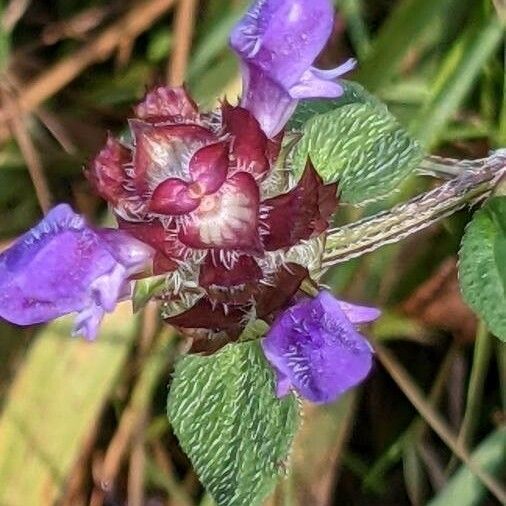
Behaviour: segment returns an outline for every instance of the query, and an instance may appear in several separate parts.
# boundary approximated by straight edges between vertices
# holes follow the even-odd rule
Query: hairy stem
[[[447,217],[466,206],[481,200],[489,195],[506,173],[506,151],[501,150],[484,159],[473,161],[463,161],[434,157],[428,157],[422,165],[422,171],[451,179],[435,189],[396,206],[391,209],[363,219],[345,226],[329,230],[321,265],[324,269],[375,250],[385,245],[397,242]]]

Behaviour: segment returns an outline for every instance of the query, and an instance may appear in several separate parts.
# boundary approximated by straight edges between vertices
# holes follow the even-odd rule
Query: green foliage
[[[0,505],[79,504],[96,494],[113,503],[148,503],[154,499],[189,506],[213,504],[208,495],[202,502],[184,480],[193,473],[179,458],[180,452],[173,440],[166,438],[165,371],[156,378],[155,369],[170,365],[176,352],[160,353],[156,346],[147,348],[146,325],[140,333],[130,320],[131,308],[123,305],[95,344],[68,339],[69,327],[23,329],[2,324],[0,339],[1,376],[0,389]],[[500,3],[486,0],[334,0],[344,19],[317,66],[329,67],[339,63],[347,53],[360,59],[353,78],[381,97],[398,120],[425,146],[441,148],[441,153],[470,158],[484,156],[488,148],[506,145],[506,95],[503,51],[498,50],[504,35],[493,13]],[[425,466],[415,457],[426,441],[428,429],[403,431],[411,419],[413,427],[426,426],[392,384],[378,375],[364,386],[365,400],[354,392],[352,397],[325,408],[307,406],[291,468],[292,483],[285,481],[276,496],[276,504],[305,505],[312,496],[331,505],[333,495],[339,504],[405,504],[407,491],[422,505],[434,494]],[[66,86],[57,86],[41,107],[22,116],[56,201],[67,201],[95,222],[103,220],[104,203],[92,196],[81,175],[82,164],[91,161],[110,130],[119,135],[133,104],[151,84],[164,83],[174,44],[177,2],[134,39],[126,29],[119,50],[90,62]],[[440,336],[439,328],[458,334],[453,322],[434,324],[435,332],[423,324],[423,315],[399,317],[395,312],[406,300],[416,298],[415,287],[438,277],[440,260],[453,254],[460,235],[460,216],[447,220],[438,232],[352,260],[329,273],[326,282],[340,297],[380,305],[385,315],[371,330],[376,340],[397,340],[396,349],[409,365],[410,373],[445,418],[449,418],[448,403],[439,402],[453,364],[448,340]],[[10,21],[0,29],[0,69],[9,71],[4,77],[5,88],[17,96],[96,38],[136,3],[99,0],[59,0],[44,2],[0,0],[3,16],[11,10]],[[213,107],[225,92],[233,102],[240,90],[237,60],[228,47],[229,31],[249,0],[203,0],[198,7],[185,81],[202,108]],[[15,239],[42,216],[25,163],[16,142],[5,137],[0,155],[0,237],[7,242]],[[467,402],[465,389],[450,387],[452,398],[473,412],[480,434],[492,434],[485,441],[490,459],[481,457],[482,446],[472,454],[477,464],[499,476],[501,439],[494,431],[493,415],[506,391],[506,348],[499,343],[499,372],[493,359],[483,366],[503,382],[486,381],[482,390],[473,381],[481,369],[467,366],[468,399],[479,397],[482,402]],[[387,107],[354,82],[345,82],[345,95],[336,101],[302,100],[289,127],[300,132],[309,119],[351,104],[368,104],[381,116]],[[485,488],[463,467],[445,484],[431,506],[484,504]],[[117,439],[128,442],[116,478],[106,482],[107,492],[92,488],[103,478],[95,455],[114,451]],[[343,205],[337,218],[339,225],[384,208],[385,201],[360,209]],[[497,267],[496,279],[504,279],[504,238],[500,238],[485,258]],[[156,282],[138,285],[135,302],[140,308]],[[365,427],[375,420],[366,437],[347,438],[350,427]],[[427,179],[410,178],[410,195],[426,190]],[[253,322],[243,339],[253,339],[262,333],[261,322]],[[160,387],[150,406],[146,379]],[[449,455],[439,440],[431,440],[440,457]],[[471,361],[470,349],[459,350],[459,360]],[[446,290],[433,303],[447,307]],[[146,412],[146,432],[137,431]],[[205,367],[214,359],[194,358]],[[403,343],[406,338],[418,342],[414,356],[412,343]],[[435,360],[446,350],[448,360]],[[497,222],[492,206],[489,222]],[[129,437],[124,427],[136,428]],[[137,497],[143,481],[144,497]],[[52,43],[46,34],[58,34]],[[228,367],[223,358],[216,367]],[[458,432],[466,432],[465,420]],[[500,310],[503,299],[493,305]],[[31,350],[24,349],[33,338]],[[402,481],[402,460],[406,471]]]
[[[11,31],[5,27],[5,23],[0,21],[0,71],[4,71],[7,65],[10,52],[11,40]],[[0,0],[0,17],[4,18],[6,9],[5,8],[6,0]]]
[[[447,54],[437,74],[427,99],[411,125],[411,132],[425,145],[430,147],[436,144],[439,136],[465,96],[469,93],[477,77],[483,70],[484,66],[498,47],[503,39],[504,28],[498,18],[494,15],[481,17],[478,23],[474,17],[468,28],[462,34]]]
[[[148,43],[146,54],[148,61],[155,63],[166,61],[166,56],[172,48],[173,42],[173,38],[171,32],[167,31],[165,26],[164,26],[153,32],[149,40],[149,45]]]
[[[212,357],[189,356],[182,359],[177,366],[168,401],[168,416],[181,445],[191,460],[202,482],[220,506],[252,506],[260,503],[274,486],[278,477],[282,474],[298,423],[298,408],[296,399],[292,395],[279,401],[275,396],[273,372],[264,359],[258,340],[236,344],[231,344]]]
[[[201,41],[196,46],[194,50],[192,59],[190,63],[188,72],[190,79],[195,77],[200,78],[203,70],[222,52],[229,53],[227,46],[230,32],[235,23],[239,18],[246,2],[241,1],[226,9],[220,10],[219,14],[214,21],[209,27]]]
[[[506,197],[494,197],[487,202],[482,209],[477,212],[468,227],[464,236],[460,253],[460,261],[459,272],[462,291],[465,299],[472,308],[484,319],[491,331],[501,339],[506,341],[506,271],[505,267],[506,251]]]
[[[486,490],[483,485],[467,466],[463,465],[433,500],[428,503],[428,506],[477,506],[481,504],[486,494]],[[489,472],[493,474],[499,474],[504,467],[504,463],[506,432],[504,429],[499,429],[490,434],[478,447],[472,456],[473,462]]]
[[[91,429],[101,415],[103,406],[117,383],[135,338],[136,330],[129,307],[123,304],[116,312],[105,319],[99,338],[93,345],[82,340],[69,339],[71,318],[55,321],[39,333],[24,361],[24,367],[19,371],[8,399],[0,416],[0,504],[12,506],[54,504],[64,491],[90,433]],[[166,362],[166,357],[161,355],[162,360]]]
[[[301,172],[309,156],[317,170],[326,182],[339,181],[342,201],[357,204],[388,196],[416,167],[425,155],[419,144],[407,134],[385,107],[371,101],[362,100],[357,102],[353,89],[344,98],[344,105],[339,104],[334,110],[313,116],[304,125],[302,138],[295,148],[293,156],[293,161],[296,172]]]
[[[454,11],[458,8],[458,4],[466,4],[464,0],[459,1],[455,0],[402,0],[397,2],[393,11],[381,28],[374,41],[366,59],[362,62],[358,76],[358,80],[372,90],[377,90],[389,83],[408,53],[410,48],[415,47],[420,40],[443,16],[447,11]]]

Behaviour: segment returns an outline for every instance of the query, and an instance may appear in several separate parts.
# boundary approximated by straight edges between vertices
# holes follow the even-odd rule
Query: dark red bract
[[[136,118],[129,121],[133,141],[129,145],[111,137],[85,173],[95,191],[110,203],[118,219],[119,227],[156,249],[153,274],[167,274],[167,288],[162,295],[167,319],[179,327],[222,331],[236,336],[249,313],[266,304],[266,290],[260,289],[283,283],[288,287],[285,299],[293,295],[292,285],[296,291],[303,277],[293,266],[299,263],[305,272],[303,249],[306,242],[318,238],[327,228],[329,218],[337,207],[336,185],[325,185],[310,163],[297,184],[291,185],[284,167],[276,167],[283,135],[268,139],[253,116],[245,109],[224,103],[214,113],[201,113],[184,88],[157,87],[135,108]]]

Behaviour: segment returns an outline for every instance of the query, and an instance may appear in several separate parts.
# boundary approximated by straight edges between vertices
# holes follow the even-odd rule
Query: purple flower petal
[[[335,79],[342,76],[351,71],[354,70],[357,65],[357,60],[354,58],[350,58],[342,64],[337,67],[333,69],[329,69],[325,70],[312,67],[309,69],[313,75],[320,79],[324,79],[328,80],[331,79]]]
[[[333,23],[333,9],[329,0],[257,0],[235,27],[231,35],[231,45],[239,54],[243,60],[248,61],[264,71],[274,80],[289,88],[297,82],[302,74],[310,67],[325,45],[332,31]]]
[[[105,242],[110,252],[118,262],[124,266],[131,274],[139,272],[142,266],[146,266],[152,256],[152,251],[150,247],[146,247],[146,244],[134,238],[126,232],[121,230],[105,228],[94,230],[97,235]]]
[[[178,178],[168,178],[159,184],[153,193],[150,203],[150,210],[155,213],[173,215],[183,215],[188,213],[197,209],[200,203],[200,199],[191,196],[189,183]]]
[[[267,359],[276,371],[277,381],[277,395],[281,397],[287,394],[290,387],[294,389],[303,397],[316,403],[328,403],[335,400],[346,391],[361,382],[368,374],[372,365],[372,348],[365,338],[357,332],[353,324],[342,309],[341,303],[328,292],[322,291],[316,298],[302,300],[280,315],[274,323],[261,344]],[[358,306],[347,305],[347,309],[354,318],[360,313],[360,318],[369,318],[373,315],[372,310],[364,315],[360,311],[354,312]]]
[[[340,307],[350,321],[350,322],[354,324],[358,324],[369,323],[379,318],[382,312],[378,309],[373,307],[361,306],[338,300]]]
[[[343,87],[338,83],[331,80],[327,80],[316,77],[310,70],[303,74],[299,82],[290,88],[289,93],[292,99],[317,98],[335,98],[341,96],[344,92]]]
[[[218,191],[225,181],[228,175],[229,155],[229,143],[224,141],[206,146],[195,153],[189,163],[189,171],[195,183],[192,185],[198,187],[199,193],[207,195]]]
[[[128,277],[144,269],[152,256],[152,249],[122,231],[110,230],[95,230],[88,226],[83,218],[74,213],[68,205],[58,205],[35,227],[25,234],[10,248],[0,255],[0,316],[13,323],[24,325],[44,322],[72,312],[78,312],[74,331],[90,339],[95,337],[101,320],[104,314],[113,310],[118,300],[125,296],[128,285]]]
[[[244,89],[241,105],[252,112],[259,122],[267,136],[271,138],[281,130],[294,110],[298,99],[317,97],[339,97],[343,92],[342,87],[333,81],[353,68],[355,63],[351,60],[333,70],[321,71],[311,66],[324,47],[332,31],[333,23],[333,9],[330,0],[257,0],[232,31],[230,43],[241,59],[242,65]]]
[[[290,379],[282,373],[276,370],[276,396],[281,399],[290,393],[291,385]]]
[[[291,97],[287,90],[274,81],[262,70],[252,65],[246,65],[241,65],[243,80],[243,91],[241,103],[242,107],[248,109],[258,121],[262,129],[269,138],[273,138],[276,134],[280,132],[292,115],[297,105],[297,100]]]

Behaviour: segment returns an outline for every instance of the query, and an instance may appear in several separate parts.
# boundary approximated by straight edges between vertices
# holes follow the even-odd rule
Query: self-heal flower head
[[[56,207],[35,227],[26,233],[10,248],[0,255],[0,317],[18,325],[27,325],[44,322],[72,312],[78,312],[73,332],[92,340],[95,336],[104,314],[113,310],[119,300],[129,295],[128,277],[146,269],[152,255],[152,249],[121,231],[109,229],[94,229],[87,225],[83,217],[74,213],[69,206],[64,204]]]
[[[262,345],[266,357],[275,370],[277,377],[277,395],[282,398],[292,389],[296,390],[301,396],[315,403],[327,403],[332,402],[349,389],[362,382],[371,370],[373,351],[369,343],[355,328],[355,324],[371,322],[380,316],[378,309],[349,304],[338,300],[327,291],[321,291],[317,297],[304,299],[280,314],[263,340]]]
[[[153,273],[165,277],[163,288],[155,295],[162,300],[162,313],[167,322],[189,333],[215,337],[224,333],[229,340],[237,339],[252,313],[260,318],[279,310],[294,294],[311,267],[313,259],[318,262],[323,237],[338,203],[336,184],[325,184],[309,162],[297,182],[288,177],[285,168],[278,166],[282,135],[270,140],[249,110],[223,102],[213,113],[201,111],[184,88],[171,88],[160,86],[149,92],[135,109],[135,117],[130,120],[131,143],[111,138],[85,172],[94,190],[109,202],[121,229],[154,248]]]
[[[333,23],[333,9],[330,0],[257,0],[235,27],[231,35],[230,44],[240,57],[243,76],[243,90],[241,106],[249,110],[256,117],[267,136],[271,138],[282,129],[294,111],[299,99],[312,98],[336,98],[343,94],[343,87],[335,80],[354,68],[356,62],[351,59],[335,69],[321,70],[312,66],[316,58],[324,47],[332,31]]]

